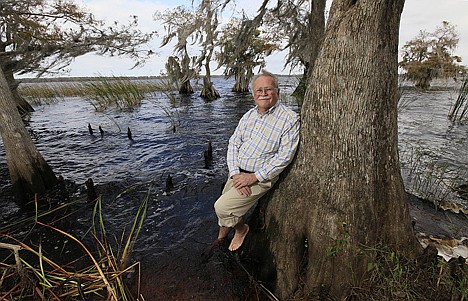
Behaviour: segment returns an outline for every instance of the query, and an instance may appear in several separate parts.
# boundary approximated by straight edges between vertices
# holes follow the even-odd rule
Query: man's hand
[[[250,196],[252,193],[250,186],[254,184],[258,181],[254,173],[241,173],[233,176],[232,178],[234,186],[241,195],[246,196]]]

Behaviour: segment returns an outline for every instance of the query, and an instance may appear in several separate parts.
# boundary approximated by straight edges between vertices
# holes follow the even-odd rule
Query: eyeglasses
[[[262,88],[258,88],[254,90],[255,94],[267,94],[276,90],[277,90],[277,88],[271,87],[264,87]]]

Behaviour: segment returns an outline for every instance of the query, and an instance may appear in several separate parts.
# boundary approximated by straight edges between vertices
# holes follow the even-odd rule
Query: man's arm
[[[231,178],[235,175],[240,173],[238,161],[238,157],[239,149],[242,143],[241,130],[242,132],[243,122],[242,117],[232,136],[230,137],[228,145],[227,156],[227,162],[229,173],[229,177]]]
[[[259,170],[254,173],[259,182],[272,179],[280,174],[287,166],[293,159],[299,143],[300,123],[299,117],[296,114],[296,119],[291,123],[290,127],[285,130],[281,138],[281,142],[280,146],[276,155]]]

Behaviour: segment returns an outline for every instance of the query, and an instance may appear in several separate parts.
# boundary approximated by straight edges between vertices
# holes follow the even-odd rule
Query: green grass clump
[[[56,101],[62,100],[66,97],[71,97],[84,96],[86,91],[84,85],[78,82],[68,83],[52,83],[44,82],[42,83],[35,83],[21,84],[18,88],[19,94],[32,104],[38,105],[44,103],[50,103]]]
[[[465,266],[464,260],[456,259],[446,262],[441,257],[437,257],[437,250],[427,251],[417,258],[411,259],[391,250],[388,247],[378,246],[374,248],[365,248],[362,253],[369,257],[368,272],[366,279],[360,284],[353,289],[352,295],[358,300],[367,300],[371,301],[376,300],[410,300],[414,301],[418,300],[439,300],[437,301],[466,300],[468,297],[468,279],[466,278],[468,269]]]
[[[158,92],[164,92],[172,87],[165,84],[164,79],[142,80],[113,76],[115,77],[105,77],[88,78],[78,81],[46,81],[27,83],[22,83],[18,88],[18,92],[28,101],[33,104],[37,104],[48,103],[61,100],[67,97],[82,97],[87,99],[98,111],[102,111],[108,108],[115,107],[119,109],[130,109],[141,105],[142,101],[147,94]],[[170,95],[170,90],[167,95]]]
[[[126,109],[140,106],[145,93],[143,92],[136,83],[124,78],[113,77],[113,79],[103,78],[99,81],[95,82],[89,82],[85,84],[91,95],[87,97],[96,110],[101,111],[106,109],[112,106],[121,109]]]
[[[46,254],[43,243],[26,243],[15,239],[11,233],[18,227],[18,223],[2,230],[0,240],[9,240],[9,243],[0,243],[0,249],[10,249],[14,254],[15,264],[8,264],[6,259],[0,262],[0,300],[96,300],[136,300],[129,288],[125,280],[130,275],[139,273],[139,261],[130,265],[130,257],[137,238],[146,216],[151,187],[137,211],[132,226],[117,239],[115,235],[106,231],[103,215],[101,197],[97,198],[94,207],[90,232],[95,242],[95,247],[87,245],[80,239],[68,232],[60,229],[52,224],[47,224],[37,220],[42,217],[53,214],[38,214],[28,220],[33,220],[32,229],[39,229],[62,236],[68,244],[75,246],[74,256],[82,254],[77,260],[65,265],[58,263],[59,257],[55,260]],[[117,240],[111,242],[112,236]],[[139,282],[140,278],[138,274],[136,278]],[[51,210],[55,216],[56,210]],[[139,283],[137,289],[139,295]]]
[[[451,121],[456,122],[454,121],[459,121],[459,122],[463,120],[467,117],[468,111],[468,79],[464,79],[464,80],[458,91],[458,95],[457,99],[452,107],[450,112],[448,116]]]

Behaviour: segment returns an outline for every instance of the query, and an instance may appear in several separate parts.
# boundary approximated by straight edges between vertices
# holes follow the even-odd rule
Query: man
[[[299,142],[299,115],[279,102],[278,78],[265,70],[262,73],[254,77],[252,83],[252,91],[256,106],[244,114],[229,141],[227,156],[227,162],[229,170],[229,177],[222,194],[214,205],[220,228],[216,243],[220,243],[227,237],[232,227],[236,230],[228,250],[234,251],[240,248],[249,230],[249,226],[244,223],[243,217],[259,198],[265,194],[274,184],[278,179],[279,175],[293,159]]]

